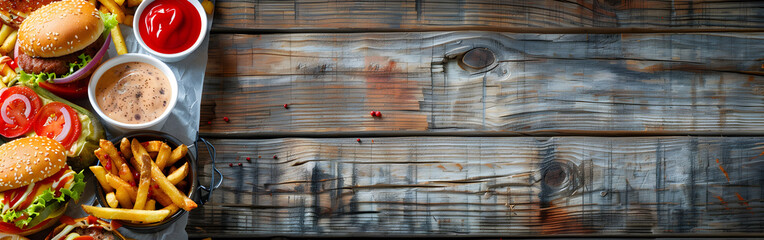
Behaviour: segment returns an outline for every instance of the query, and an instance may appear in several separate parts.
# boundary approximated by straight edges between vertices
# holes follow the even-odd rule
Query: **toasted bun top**
[[[65,167],[66,167],[66,159],[65,148],[58,142],[49,138],[40,136],[33,136],[15,140],[7,143],[0,146],[0,192],[25,186],[40,181],[53,175]]]
[[[86,0],[65,0],[57,2],[53,2],[38,9],[30,14],[28,18],[24,20],[19,29],[18,34],[18,39],[19,49],[25,52],[28,56],[49,58],[62,56],[79,51],[96,41],[104,30],[104,25],[100,18],[100,15],[95,6]]]

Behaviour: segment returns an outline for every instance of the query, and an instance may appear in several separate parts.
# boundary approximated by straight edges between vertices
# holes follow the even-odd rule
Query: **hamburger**
[[[126,238],[116,230],[121,226],[118,222],[113,220],[111,223],[107,222],[92,216],[85,217],[77,219],[72,219],[67,216],[63,216],[61,219],[62,224],[57,227],[47,236],[46,240],[54,240],[75,239],[84,236],[93,238],[91,239],[108,240],[122,240]]]
[[[40,231],[54,225],[65,211],[67,203],[71,200],[76,201],[80,198],[85,186],[83,174],[74,172],[66,163],[66,156],[64,147],[58,142],[47,137],[31,136],[9,142],[0,146],[0,232],[26,236]]]
[[[86,0],[62,0],[45,5],[31,13],[21,24],[18,33],[17,50],[15,54],[16,63],[20,69],[19,80],[23,82],[34,82],[60,96],[67,98],[76,98],[85,96],[90,75],[102,58],[108,45],[106,38],[109,29],[116,21],[112,15],[102,15],[93,4]]]
[[[44,5],[45,5],[58,0],[5,0],[0,2],[0,19],[3,23],[12,26],[10,27],[18,28],[23,21],[30,13]]]

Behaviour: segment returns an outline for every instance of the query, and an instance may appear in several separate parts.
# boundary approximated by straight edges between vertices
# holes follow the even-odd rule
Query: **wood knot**
[[[556,160],[543,163],[540,170],[542,192],[548,196],[561,195],[569,195],[581,186],[581,179],[578,178],[578,166],[577,166],[571,162],[563,160]]]
[[[462,63],[466,66],[475,69],[481,69],[490,66],[494,63],[496,58],[494,53],[490,50],[486,48],[474,48],[465,53],[462,59]]]
[[[545,170],[542,177],[544,184],[550,187],[558,188],[562,186],[564,182],[567,178],[567,173],[560,164],[553,164]]]

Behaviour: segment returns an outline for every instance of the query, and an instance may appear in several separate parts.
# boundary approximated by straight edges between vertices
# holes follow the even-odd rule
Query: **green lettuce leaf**
[[[48,82],[52,83],[54,79],[59,78],[56,73],[40,73],[36,74],[32,73],[27,73],[20,69],[18,76],[18,81],[27,84],[36,85],[41,82]],[[61,78],[66,77],[83,68],[92,61],[92,57],[84,54],[81,54],[77,57],[81,60],[69,64],[69,72],[59,77]]]
[[[119,24],[119,23],[116,18],[116,15],[109,13],[100,12],[101,19],[104,24],[105,30],[105,32],[109,31],[113,28]]]
[[[3,221],[6,222],[13,222],[18,227],[23,227],[27,225],[32,221],[45,209],[47,205],[64,203],[68,197],[75,201],[79,199],[85,187],[84,176],[83,170],[74,174],[73,182],[69,189],[61,189],[61,196],[55,197],[54,193],[50,188],[43,191],[43,193],[35,197],[31,205],[25,209],[17,211],[15,210],[10,210],[2,215]],[[25,215],[29,217],[19,220],[18,218]]]

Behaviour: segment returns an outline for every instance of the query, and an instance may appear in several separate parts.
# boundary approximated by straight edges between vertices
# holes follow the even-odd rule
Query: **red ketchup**
[[[179,53],[190,48],[197,40],[201,32],[201,18],[196,8],[187,0],[156,0],[148,5],[141,14],[139,30],[144,43],[151,49],[160,53],[169,54]]]

